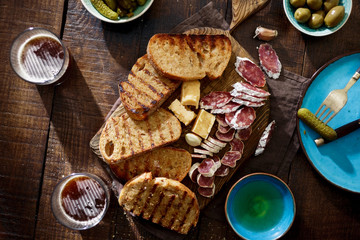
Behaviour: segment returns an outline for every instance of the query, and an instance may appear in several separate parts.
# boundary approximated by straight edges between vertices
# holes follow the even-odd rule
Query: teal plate
[[[297,119],[297,126],[299,138],[303,149],[310,162],[319,173],[328,181],[339,187],[352,192],[360,193],[360,129],[357,130],[343,137],[331,142],[318,147],[316,146],[314,140],[320,136],[301,121]],[[315,73],[301,103],[301,108],[307,108],[314,114],[331,90],[344,88],[347,83],[353,75],[360,65],[360,52],[343,56],[335,59],[326,64]],[[348,101],[344,108],[327,124],[334,129],[360,118],[360,84],[358,81],[348,92]]]
[[[265,173],[254,173],[243,177],[232,186],[227,196],[225,206],[225,211],[226,217],[230,225],[237,235],[245,239],[254,239],[269,240],[278,239],[288,232],[292,225],[296,214],[296,208],[294,196],[288,186],[279,178],[273,175]]]
[[[317,29],[313,29],[309,27],[306,23],[299,23],[295,20],[294,15],[296,8],[294,7],[290,4],[290,0],[283,0],[283,7],[286,15],[291,24],[297,29],[301,32],[311,36],[319,37],[329,35],[337,31],[345,24],[349,17],[352,10],[352,0],[340,0],[339,5],[344,6],[345,10],[345,15],[341,22],[336,26],[331,28],[329,28],[324,25],[321,27]]]

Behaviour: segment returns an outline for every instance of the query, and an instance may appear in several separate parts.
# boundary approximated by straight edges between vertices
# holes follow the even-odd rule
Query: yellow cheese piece
[[[212,128],[215,121],[215,116],[212,114],[202,109],[201,109],[197,117],[193,127],[191,131],[194,133],[195,133],[204,139],[208,139],[207,138]]]
[[[187,126],[196,116],[196,115],[193,111],[189,110],[184,106],[182,105],[178,99],[175,99],[168,108],[174,113],[177,118]]]
[[[186,81],[182,83],[181,93],[181,97],[180,100],[182,105],[186,106],[188,105],[195,106],[197,110],[200,98],[200,81],[196,80],[194,81]]]

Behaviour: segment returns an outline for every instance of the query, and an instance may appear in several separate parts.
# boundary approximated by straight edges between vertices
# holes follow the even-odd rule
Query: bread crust
[[[136,120],[144,120],[153,113],[156,109],[160,107],[167,98],[174,92],[181,82],[169,79],[159,74],[150,63],[146,54],[136,61],[131,70],[126,80],[120,80],[119,85],[119,94],[124,107],[130,117]]]
[[[161,147],[140,155],[136,157],[118,162],[114,164],[110,164],[111,169],[118,178],[124,181],[128,181],[132,178],[145,172],[151,172],[154,177],[164,177],[176,180],[181,181],[185,178],[187,174],[190,169],[192,162],[191,154],[187,150],[171,147]]]
[[[182,131],[180,122],[178,120],[171,112],[161,108],[156,111],[146,120],[141,121],[133,120],[126,112],[119,116],[111,117],[107,120],[104,128],[100,136],[99,146],[100,152],[104,159],[109,164],[113,164],[119,161],[122,161],[139,155],[154,149],[177,141],[180,137]]]
[[[202,79],[207,76],[210,80],[213,80],[219,78],[227,66],[232,52],[230,39],[224,35],[197,35],[175,34],[155,34],[149,41],[147,48],[147,54],[151,64],[159,73],[168,78],[183,81],[190,81]]]
[[[127,182],[124,186],[120,193],[119,200],[119,204],[126,210],[153,222],[182,234],[187,234],[192,227],[197,225],[200,211],[198,202],[195,194],[187,187],[178,181],[162,177],[153,178],[151,173],[144,173]]]

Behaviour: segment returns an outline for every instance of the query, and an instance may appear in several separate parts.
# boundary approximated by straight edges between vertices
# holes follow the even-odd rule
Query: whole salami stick
[[[337,134],[337,138],[335,140],[342,137],[347,135],[352,132],[360,128],[360,119],[356,120],[340,127],[334,130]],[[320,146],[329,142],[331,141],[325,140],[325,139],[321,137],[315,140],[314,140],[317,146]]]

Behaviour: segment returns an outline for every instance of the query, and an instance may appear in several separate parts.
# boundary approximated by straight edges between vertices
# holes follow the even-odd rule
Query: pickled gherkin
[[[309,110],[305,108],[300,108],[297,114],[300,119],[307,125],[312,129],[322,136],[325,139],[331,141],[336,139],[337,135],[336,131],[321,121]]]
[[[112,10],[101,0],[91,0],[92,5],[96,8],[98,12],[107,18],[111,19],[112,20],[117,20],[118,18],[118,14]]]

